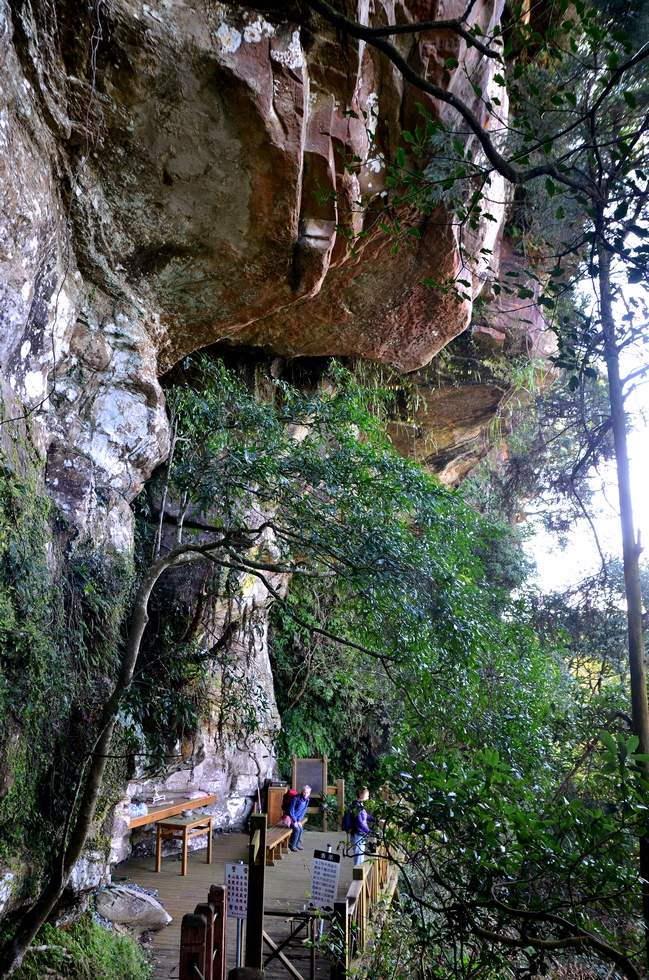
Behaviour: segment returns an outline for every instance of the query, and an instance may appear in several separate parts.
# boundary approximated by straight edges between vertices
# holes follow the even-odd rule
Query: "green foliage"
[[[384,810],[388,822],[385,837],[402,868],[401,898],[404,912],[411,917],[420,956],[435,977],[464,975],[467,969],[483,977],[518,970],[547,973],[553,961],[586,955],[594,965],[599,956],[623,966],[624,959],[641,955],[642,937],[636,927],[637,903],[634,899],[636,834],[645,826],[644,791],[632,753],[637,740],[604,734],[606,751],[590,758],[590,766],[559,788],[549,779],[553,766],[539,766],[534,781],[514,771],[496,751],[486,749],[452,766],[435,760],[422,759],[404,778],[395,776],[400,803]]]
[[[307,626],[298,625],[282,606],[277,605],[272,609],[269,642],[275,692],[283,723],[275,747],[280,771],[290,779],[293,754],[305,757],[328,755],[331,774],[344,775],[347,780],[367,777],[367,772],[376,769],[380,757],[389,746],[395,721],[399,713],[399,696],[381,663],[357,651],[350,651],[329,638],[311,633]],[[297,582],[291,588],[292,598],[303,622],[316,624],[335,634],[343,629],[347,610],[345,591],[334,583]]]
[[[328,633],[382,665],[406,663],[419,654],[432,671],[440,657],[462,663],[495,621],[494,590],[484,591],[484,575],[479,554],[492,530],[484,527],[456,493],[450,492],[393,451],[368,404],[368,395],[340,366],[332,365],[328,385],[307,394],[278,381],[262,400],[220,364],[203,359],[185,366],[185,375],[168,393],[177,441],[173,459],[150,486],[143,519],[157,525],[162,497],[172,502],[173,514],[163,513],[163,528],[182,526],[183,547],[205,547],[221,575],[209,594],[212,605],[241,597],[252,575],[259,579],[276,599],[279,615],[290,618],[301,629],[321,631],[325,628],[304,616],[304,593],[295,588],[283,599],[269,578],[275,573],[290,573],[294,579],[319,582],[321,587],[335,581],[342,604]]]
[[[521,393],[521,397],[510,399],[502,420],[503,432],[499,446],[473,470],[463,487],[469,501],[484,515],[514,524],[526,513],[533,512],[548,530],[564,534],[582,517],[593,496],[592,478],[598,465],[611,459],[613,451],[606,387],[601,378],[586,378],[577,396],[570,390],[568,374],[561,372],[548,375],[544,383],[536,390]]]
[[[209,544],[209,561],[219,570],[201,592],[209,601],[201,630],[206,631],[215,611],[228,605],[230,617],[255,575],[275,598],[271,651],[284,722],[279,748],[286,762],[293,752],[327,752],[347,774],[374,766],[402,724],[399,705],[408,698],[413,676],[436,678],[437,718],[446,715],[449,696],[458,707],[446,737],[472,730],[504,747],[519,698],[541,700],[556,668],[538,655],[532,634],[506,596],[525,575],[508,529],[481,521],[456,492],[447,491],[412,462],[398,456],[385,438],[382,420],[376,417],[377,387],[367,391],[335,363],[320,388],[305,394],[281,382],[264,387],[265,398],[252,392],[219,362],[190,361],[167,395],[178,440],[171,464],[160,471],[150,486],[140,514],[152,528],[159,524],[161,498],[171,501],[162,521],[163,534],[175,533],[182,522],[182,542]],[[219,645],[205,650],[171,647],[166,629],[156,629],[128,707],[132,716],[177,733],[177,694],[186,695],[192,670],[198,677],[218,665]],[[497,691],[489,678],[513,674],[507,648],[515,649],[516,680]],[[172,642],[184,644],[194,610],[181,617]],[[290,573],[293,584],[285,598],[277,590],[276,573]],[[251,693],[239,690],[239,701],[228,708],[241,716]],[[186,734],[192,729],[189,715],[181,719]],[[162,694],[146,677],[161,679]],[[530,752],[537,735],[529,729]],[[259,706],[257,725],[266,712]]]
[[[605,687],[613,685],[620,708],[628,698],[629,680],[628,650],[626,633],[627,617],[625,606],[624,577],[622,563],[619,559],[608,559],[605,578],[602,572],[578,582],[561,594],[536,595],[532,597],[534,626],[547,644],[563,650],[567,667],[585,689],[593,693],[601,693]],[[645,607],[649,604],[649,567],[645,561],[640,566],[640,575]]]
[[[623,907],[635,914],[635,835],[643,826],[644,771],[626,732],[611,717],[622,701],[619,686],[589,689],[566,666],[565,649],[572,641],[565,609],[559,626],[510,592],[525,580],[509,526],[477,516],[460,493],[447,490],[391,448],[375,409],[380,390],[367,391],[335,363],[317,389],[304,392],[277,381],[251,389],[220,363],[203,358],[188,362],[167,391],[175,440],[173,457],[153,478],[139,506],[140,566],[174,546],[185,567],[172,567],[152,601],[152,631],[122,716],[125,739],[133,732],[163,766],[171,741],[191,737],[204,711],[221,710],[224,732],[246,735],[270,726],[269,708],[241,679],[226,642],[237,628],[254,638],[261,624],[244,616],[255,579],[275,601],[270,644],[284,726],[279,744],[286,764],[292,752],[327,752],[341,774],[390,782],[396,802],[385,806],[385,838],[396,860],[403,861],[403,911],[414,923],[403,961],[413,970],[417,958],[441,980],[474,972],[485,977],[510,969],[538,970],[547,965],[536,939],[559,942],[548,908],[561,919],[560,936],[584,929],[600,943],[615,943],[611,921],[631,952],[638,941],[634,918],[621,919]],[[39,591],[66,617],[42,619],[47,651],[54,635],[79,637],[74,647],[56,647],[78,707],[76,729],[53,721],[52,745],[74,742],[87,731],[90,710],[102,697],[125,609],[113,609],[101,567],[87,558],[69,565],[70,592]],[[49,817],[54,843],[79,756],[70,753],[62,770],[58,817]],[[49,583],[46,550],[48,511],[26,554]],[[7,542],[34,501],[38,494],[20,494],[11,486],[12,517],[3,525]],[[527,946],[502,949],[501,939],[529,920],[535,924]],[[176,587],[197,586],[197,603],[183,609],[169,601]],[[11,592],[12,637],[23,602]],[[211,692],[206,678],[216,668],[221,680]],[[7,544],[6,575],[17,569]],[[109,644],[97,623],[110,624]]]
[[[40,714],[43,706],[29,697],[33,684],[37,692],[57,680],[61,665],[45,655],[49,650],[47,627],[50,611],[48,600],[52,590],[51,574],[46,550],[49,531],[50,504],[34,478],[25,480],[3,474],[0,484],[0,558],[2,574],[2,588],[0,592],[0,642],[4,660],[0,703],[3,717],[12,709],[20,712],[18,720],[24,723]],[[9,657],[16,668],[9,673]]]
[[[116,667],[120,632],[129,600],[132,571],[127,560],[78,551],[66,561],[56,548],[60,529],[54,509],[41,484],[39,469],[25,460],[21,474],[3,469],[0,478],[0,763],[4,788],[0,798],[0,855],[4,858],[29,857],[38,872],[55,852],[58,836],[87,747],[92,714],[105,695],[106,685]]]
[[[607,582],[587,581],[568,596],[539,597],[505,613],[505,624],[515,615],[520,637],[509,636],[487,653],[496,660],[492,668],[452,686],[447,675],[430,680],[418,675],[402,708],[402,724],[381,770],[392,789],[393,800],[378,811],[386,820],[382,838],[402,871],[399,906],[392,914],[362,976],[386,977],[388,962],[398,977],[498,977],[507,973],[542,974],[574,970],[579,962],[593,970],[612,968],[632,978],[643,959],[637,841],[646,831],[646,758],[636,754],[638,737],[629,735],[629,697],[625,686],[623,587],[620,568],[612,567]],[[529,616],[540,642],[535,648],[522,626]],[[461,710],[468,699],[474,720]]]
[[[511,540],[506,528],[486,523],[467,508],[460,494],[449,492],[392,452],[357,386],[344,374],[336,375],[336,388],[308,396],[278,384],[272,398],[260,403],[219,365],[201,363],[199,379],[181,393],[193,426],[198,410],[205,413],[204,427],[187,441],[214,438],[218,455],[178,462],[188,499],[194,498],[194,480],[206,497],[200,511],[203,528],[184,532],[223,535],[214,551],[233,596],[252,573],[268,583],[272,571],[290,570],[294,580],[286,598],[277,593],[270,643],[283,723],[280,747],[286,767],[291,753],[326,753],[347,777],[374,770],[371,781],[389,780],[399,803],[386,807],[386,840],[396,860],[403,860],[407,914],[415,921],[408,953],[410,967],[418,956],[439,977],[457,976],[469,968],[486,977],[510,969],[546,967],[542,942],[557,943],[555,958],[579,953],[581,939],[564,945],[565,931],[588,929],[589,956],[602,954],[602,944],[616,944],[611,921],[619,931],[623,908],[635,909],[635,836],[644,819],[642,776],[627,736],[615,738],[615,758],[596,752],[598,730],[606,744],[612,714],[628,705],[619,688],[592,692],[574,676],[567,629],[541,631],[540,611],[509,595],[513,585],[520,586],[525,571],[496,575]],[[500,939],[530,916],[535,932],[528,945],[502,951]],[[625,919],[624,948],[638,946],[634,918]],[[558,937],[546,915],[549,907],[561,920]],[[209,484],[226,488],[221,497],[208,492]],[[275,536],[259,542],[261,527]]]
[[[78,922],[63,930],[45,924],[33,945],[44,948],[28,952],[22,967],[14,975],[17,980],[39,980],[51,970],[64,980],[150,980],[152,968],[143,950],[132,937],[118,934],[99,925],[94,921],[90,913],[86,912]]]

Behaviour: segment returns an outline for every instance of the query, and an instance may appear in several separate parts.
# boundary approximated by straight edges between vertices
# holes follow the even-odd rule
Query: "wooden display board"
[[[279,823],[283,817],[282,802],[284,796],[287,790],[286,786],[282,787],[269,787],[267,793],[267,802],[268,826],[272,827]]]
[[[311,797],[316,798],[322,798],[327,792],[327,769],[328,757],[300,759],[295,754],[293,757],[292,788],[299,792],[302,787],[307,784],[311,787]]]

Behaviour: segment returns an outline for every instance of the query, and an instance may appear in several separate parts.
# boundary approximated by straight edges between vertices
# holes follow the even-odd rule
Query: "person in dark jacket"
[[[295,796],[291,804],[288,815],[291,821],[293,832],[289,842],[289,849],[292,851],[302,850],[303,848],[300,842],[303,830],[301,821],[306,812],[309,802],[311,787],[305,784],[301,790],[299,795]]]
[[[371,832],[370,824],[377,822],[376,818],[369,815],[365,805],[369,797],[369,790],[367,786],[359,786],[356,790],[356,800],[351,806],[354,822],[351,834],[352,853],[354,857],[354,865],[360,867],[363,863],[365,850],[366,838]]]

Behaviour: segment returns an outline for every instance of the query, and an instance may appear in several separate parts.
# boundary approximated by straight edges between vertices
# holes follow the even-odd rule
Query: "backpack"
[[[356,818],[365,805],[358,800],[354,800],[350,808],[343,813],[343,817],[341,825],[346,834],[352,834],[356,833]]]
[[[297,790],[289,788],[284,795],[282,799],[282,811],[285,816],[288,816],[293,800],[298,794]]]

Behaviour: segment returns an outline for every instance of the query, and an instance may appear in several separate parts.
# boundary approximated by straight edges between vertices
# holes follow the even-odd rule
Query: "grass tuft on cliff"
[[[42,980],[46,977],[68,980],[151,980],[152,967],[144,951],[132,937],[106,929],[95,922],[90,912],[86,912],[78,922],[65,929],[59,929],[47,924],[43,927],[34,944],[26,956],[23,965],[15,974],[15,980]]]

